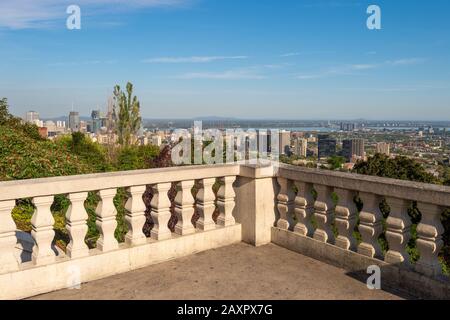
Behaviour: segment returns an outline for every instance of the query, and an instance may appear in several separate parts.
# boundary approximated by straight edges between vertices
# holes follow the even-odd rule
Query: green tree
[[[141,125],[142,120],[140,114],[140,103],[135,95],[133,95],[133,87],[132,83],[128,82],[126,86],[126,92],[122,91],[119,85],[115,86],[114,90],[115,108],[116,108],[115,112],[118,112],[117,127],[117,131],[119,140],[119,144],[123,146],[129,146],[131,143],[131,139],[132,135],[136,135]]]
[[[335,170],[340,169],[345,162],[345,158],[340,156],[333,156],[329,158],[328,157],[327,163],[330,165],[330,169]]]
[[[392,158],[382,154],[376,154],[373,156],[368,158],[367,161],[358,161],[353,168],[353,172],[361,174],[371,175],[390,178],[413,181],[428,183],[437,183],[436,179],[432,174],[428,173],[422,165],[414,160],[403,156]]]

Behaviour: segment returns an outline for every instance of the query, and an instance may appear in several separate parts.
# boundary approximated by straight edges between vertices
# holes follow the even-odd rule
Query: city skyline
[[[285,1],[278,6],[267,0],[242,2],[198,0],[192,1],[178,0],[118,1],[117,8],[110,8],[103,2],[87,0],[78,1],[82,14],[81,30],[67,30],[65,26],[67,1],[33,1],[23,0],[0,5],[0,11],[7,13],[0,17],[0,40],[6,49],[0,52],[0,71],[7,76],[0,80],[1,95],[8,98],[12,113],[22,117],[28,110],[36,110],[45,118],[59,117],[69,113],[73,102],[75,110],[86,116],[95,108],[104,109],[115,84],[123,85],[128,81],[132,81],[142,106],[142,117],[148,119],[189,119],[202,116],[214,116],[244,119],[267,119],[342,120],[363,118],[369,120],[436,120],[450,118],[450,74],[448,26],[445,22],[450,3],[440,0],[425,5],[425,1],[403,2],[376,1],[382,11],[382,30],[368,30],[366,25],[368,1]]]

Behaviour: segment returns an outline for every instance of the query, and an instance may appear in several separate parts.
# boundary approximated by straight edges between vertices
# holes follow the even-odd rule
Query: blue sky
[[[371,0],[117,0],[113,1],[99,0],[5,0],[0,4],[0,95],[8,98],[13,114],[22,115],[28,110],[38,110],[43,118],[66,115],[72,106],[86,116],[96,107],[104,108],[114,85],[131,81],[141,102],[143,116],[147,118],[187,118],[201,116],[228,116],[244,118],[343,119],[405,119],[450,120],[450,24],[448,20],[450,0]],[[77,3],[81,9],[81,30],[67,30],[66,25],[66,6]],[[378,4],[382,11],[382,30],[367,30],[367,7],[371,4]]]

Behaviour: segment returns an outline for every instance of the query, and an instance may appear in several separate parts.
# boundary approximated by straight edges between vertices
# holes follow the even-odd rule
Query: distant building
[[[79,131],[82,132],[87,132],[87,122],[85,121],[80,121],[79,124]]]
[[[341,123],[340,126],[340,130],[343,131],[354,131],[356,128],[356,124],[354,123]]]
[[[284,130],[279,132],[279,139],[280,155],[284,154],[285,155],[290,155],[291,153],[290,147],[291,145],[290,135],[290,131],[284,131]]]
[[[378,142],[376,146],[376,152],[382,154],[384,154],[388,156],[390,155],[390,147],[389,143],[383,142]]]
[[[102,123],[101,114],[100,110],[93,110],[91,114],[91,123],[90,132],[88,129],[88,132],[96,133],[99,132],[101,127],[102,127]]]
[[[39,113],[35,111],[27,111],[25,117],[25,121],[30,123],[34,123],[39,120]]]
[[[352,162],[353,157],[354,158],[364,158],[365,154],[365,148],[364,139],[346,139],[348,140],[343,140],[342,148],[343,146],[342,153],[343,157],[349,162]]]
[[[71,111],[69,114],[69,129],[73,132],[81,131],[80,130],[80,121],[79,112]]]
[[[294,149],[295,155],[299,157],[306,157],[307,155],[307,139],[302,138],[298,138],[295,140]]]
[[[325,158],[330,157],[336,154],[336,139],[330,137],[329,135],[322,134],[318,136],[318,155],[319,159],[321,158]]]
[[[272,132],[269,130],[256,130],[256,135],[258,152],[268,153],[272,153]],[[283,130],[278,132],[279,136],[279,141],[278,139],[279,147],[279,154],[290,155],[291,153],[291,132]]]

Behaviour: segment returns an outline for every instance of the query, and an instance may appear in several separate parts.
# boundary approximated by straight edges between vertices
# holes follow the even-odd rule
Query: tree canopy
[[[436,183],[437,179],[432,174],[428,173],[422,165],[413,159],[402,156],[398,156],[394,158],[391,158],[383,154],[376,154],[373,156],[368,158],[367,161],[358,161],[353,168],[353,172],[361,174],[371,175],[390,178],[413,181],[428,183]]]

